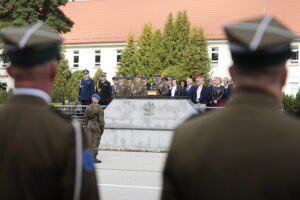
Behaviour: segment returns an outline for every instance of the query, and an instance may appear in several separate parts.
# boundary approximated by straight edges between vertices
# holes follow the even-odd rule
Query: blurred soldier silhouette
[[[85,120],[84,120],[86,124],[87,132],[88,139],[93,151],[95,158],[95,163],[101,163],[101,161],[97,159],[98,152],[98,148],[100,144],[101,137],[103,133],[105,124],[104,121],[104,113],[103,109],[101,105],[99,105],[100,97],[98,94],[93,94],[91,98],[92,98],[92,104],[90,104],[87,108],[85,112]]]
[[[287,77],[286,61],[291,57],[290,43],[296,37],[279,22],[270,15],[261,18],[225,26],[225,31],[229,41],[233,64],[230,68],[230,73],[235,85],[235,92],[233,98],[224,109],[208,113],[207,115],[192,119],[177,129],[169,153],[163,175],[163,185],[162,200],[182,199],[187,200],[204,199],[249,200],[300,199],[299,181],[300,177],[300,121],[279,110],[279,105],[282,98],[282,90]]]
[[[63,199],[67,200],[90,199],[98,199],[98,189],[93,162],[93,154],[88,148],[87,138],[82,133],[80,125],[77,121],[72,121],[65,118],[50,109],[48,104],[51,100],[50,96],[56,73],[59,57],[59,46],[61,39],[57,33],[49,29],[43,22],[40,21],[33,25],[14,28],[0,29],[0,37],[3,41],[11,63],[7,70],[10,76],[14,79],[16,88],[12,97],[8,100],[7,104],[0,109],[0,119],[1,123],[0,130],[0,196],[1,200],[37,200],[41,199],[46,200]]]

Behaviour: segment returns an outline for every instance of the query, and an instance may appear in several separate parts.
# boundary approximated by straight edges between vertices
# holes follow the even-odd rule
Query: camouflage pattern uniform
[[[102,106],[96,103],[91,103],[87,108],[85,112],[85,120],[87,132],[87,137],[95,156],[96,157],[98,153],[98,148],[100,144],[101,135],[103,134],[105,124],[104,119],[104,112]]]
[[[157,81],[159,82],[153,82],[152,87],[152,89],[157,90],[159,90],[162,94],[163,96],[167,96],[168,94],[168,88],[167,84],[162,81]]]
[[[123,82],[118,84],[116,86],[116,96],[126,96],[126,83]]]
[[[135,96],[145,96],[146,92],[146,85],[142,82],[137,82],[133,84],[132,89],[132,95]]]
[[[126,86],[125,96],[132,96],[133,84],[131,81],[130,83],[128,82],[127,81]]]

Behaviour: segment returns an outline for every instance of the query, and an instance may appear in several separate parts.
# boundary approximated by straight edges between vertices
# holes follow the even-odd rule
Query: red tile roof
[[[155,28],[163,28],[167,16],[171,11],[175,16],[178,11],[187,10],[189,18],[193,26],[198,26],[203,28],[206,35],[207,39],[212,40],[225,39],[224,33],[222,28],[225,24],[267,14],[272,14],[295,32],[300,35],[300,7],[299,0],[87,0],[89,1],[69,2],[62,9],[65,14],[73,20],[75,24],[71,32],[63,35],[66,44],[100,43],[121,42],[126,41],[128,34],[133,33],[138,36],[141,32],[143,25],[147,23],[152,23]]]

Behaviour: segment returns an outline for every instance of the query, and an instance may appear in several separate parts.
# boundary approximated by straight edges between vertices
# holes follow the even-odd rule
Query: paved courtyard
[[[160,197],[162,186],[162,181],[161,177],[163,168],[167,154],[165,153],[134,152],[106,151],[100,151],[97,158],[102,160],[102,164],[96,164],[96,169],[100,193],[102,200],[158,200]]]

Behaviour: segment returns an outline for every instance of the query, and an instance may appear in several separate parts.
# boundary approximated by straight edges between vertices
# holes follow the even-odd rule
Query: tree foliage
[[[93,78],[93,79],[95,83],[96,85],[96,83],[100,78],[100,77],[103,72],[103,70],[102,69],[98,69],[95,74]]]
[[[70,31],[74,23],[74,22],[65,15],[59,7],[66,4],[69,0],[1,0],[0,7],[0,28],[4,28],[14,26],[18,26],[30,24],[35,23],[39,20],[42,20],[53,29],[60,33],[66,33]],[[9,62],[8,58],[5,52],[3,50],[2,58],[5,62]],[[0,50],[4,46],[0,44]]]
[[[286,95],[285,94],[283,95],[282,104],[285,111],[291,113],[296,113],[298,110],[300,106],[300,91],[296,94],[295,98],[294,96]]]
[[[133,34],[129,34],[128,37],[127,41],[127,45],[126,49],[122,51],[121,63],[117,73],[117,75],[128,75],[132,73],[136,73],[137,67],[137,62],[136,55],[137,47],[135,43],[135,39]]]
[[[68,62],[65,58],[64,60],[63,54],[61,54],[62,60],[59,64],[57,68],[56,74],[56,78],[53,86],[52,95],[52,101],[57,103],[60,102],[64,102],[62,101],[66,98],[68,98],[67,92],[68,88],[66,86],[68,82],[71,77],[71,72],[68,65]]]
[[[72,73],[71,77],[66,85],[67,90],[66,93],[67,97],[69,98],[70,102],[77,102],[78,100],[78,91],[80,83],[80,81],[83,77],[82,76],[82,70],[78,70],[73,73]]]
[[[133,42],[132,36],[129,35],[128,40],[128,44],[122,55],[121,66],[118,71],[118,74],[129,75],[146,75],[151,77],[156,73],[160,73],[167,77],[172,77],[178,79],[185,79],[194,75],[195,74],[201,74],[207,78],[210,71],[210,60],[208,54],[207,46],[208,46],[202,29],[196,27],[192,29],[186,11],[178,12],[175,20],[172,14],[168,15],[163,31],[159,30],[154,30],[151,24],[146,24],[143,28],[142,34],[137,42]]]

